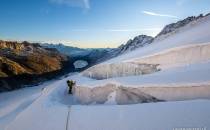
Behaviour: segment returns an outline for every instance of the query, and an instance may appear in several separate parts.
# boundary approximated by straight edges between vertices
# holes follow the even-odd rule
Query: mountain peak
[[[122,44],[120,47],[119,45],[120,53],[122,53],[134,50],[137,48],[142,47],[148,44],[152,43],[153,39],[153,37],[145,35],[140,35],[138,36],[137,36],[132,39],[128,40],[126,44]]]

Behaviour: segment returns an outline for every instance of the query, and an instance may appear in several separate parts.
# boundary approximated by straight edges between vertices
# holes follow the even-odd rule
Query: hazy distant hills
[[[58,44],[53,44],[46,43],[42,44],[39,44],[45,48],[54,48],[58,50],[60,52],[64,54],[69,56],[71,60],[75,61],[78,60],[85,60],[90,64],[88,65],[92,65],[105,60],[106,59],[108,59],[112,57],[115,57],[117,52],[117,48],[86,48],[79,48],[70,46],[66,46],[66,45],[60,43]]]

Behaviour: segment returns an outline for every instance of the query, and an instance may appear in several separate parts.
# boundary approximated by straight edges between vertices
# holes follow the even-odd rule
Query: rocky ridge
[[[169,24],[164,27],[159,34],[156,35],[155,38],[159,38],[160,37],[168,34],[174,32],[180,28],[186,26],[188,24],[193,23],[191,22],[196,22],[196,21],[205,17],[209,15],[210,15],[210,13],[209,13],[205,15],[201,14],[198,16],[191,16],[184,19],[176,22],[174,23]]]
[[[153,42],[154,38],[150,36],[144,35],[141,35],[134,37],[134,39],[132,39],[128,40],[126,44],[122,44],[122,45],[118,47],[119,51],[119,54],[122,54],[136,49],[137,48],[142,47],[149,44]]]

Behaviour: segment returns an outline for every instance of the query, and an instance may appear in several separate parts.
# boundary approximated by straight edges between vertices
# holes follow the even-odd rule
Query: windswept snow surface
[[[112,106],[73,106],[71,112],[71,120],[69,123],[69,130],[172,130],[176,128],[205,128],[208,130],[210,127],[210,113],[208,112],[210,109],[210,101],[200,100],[195,101],[189,101],[173,102],[151,103],[134,105]]]
[[[10,93],[1,94],[0,97],[0,129],[4,129],[6,125],[10,122],[15,118],[17,114],[23,111],[41,94],[34,92],[34,90],[29,90],[29,91],[25,89],[26,90],[20,90],[15,92],[17,93],[12,92],[12,94]]]
[[[0,129],[3,130],[9,123],[10,122],[20,113],[23,111],[35,101],[41,94],[42,89],[50,83],[52,82],[47,82],[43,84],[35,87],[25,88],[18,90],[10,92],[1,93],[0,96]]]
[[[65,93],[66,88],[65,79],[61,80],[59,80],[51,84],[44,88],[39,97],[31,104],[23,111],[16,115],[16,116],[12,121],[7,124],[6,125],[5,130],[56,130],[65,130],[66,128],[66,122],[68,110],[68,108],[66,105],[62,104]],[[61,85],[63,89],[59,90],[58,89]]]

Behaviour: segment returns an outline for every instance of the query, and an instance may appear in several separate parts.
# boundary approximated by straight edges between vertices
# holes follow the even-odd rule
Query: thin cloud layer
[[[134,32],[149,31],[159,31],[163,28],[143,28],[141,29],[97,29],[93,30],[95,29],[90,30],[86,29],[72,29],[68,31],[77,32],[91,32],[89,31],[96,32]]]
[[[166,14],[161,14],[153,12],[147,11],[142,11],[143,14],[154,16],[164,17],[177,18],[179,18],[177,16]]]
[[[176,0],[176,4],[179,6],[184,6],[182,5],[189,3],[187,2],[197,1],[195,0]]]
[[[113,32],[134,32],[147,31],[154,31],[161,30],[161,28],[145,28],[141,29],[112,29],[106,30],[104,31]]]
[[[90,8],[89,0],[83,0],[85,8],[87,9],[91,9]]]
[[[90,9],[90,7],[89,0],[48,0],[52,3],[63,5],[66,5],[74,7],[78,7],[86,9]]]

